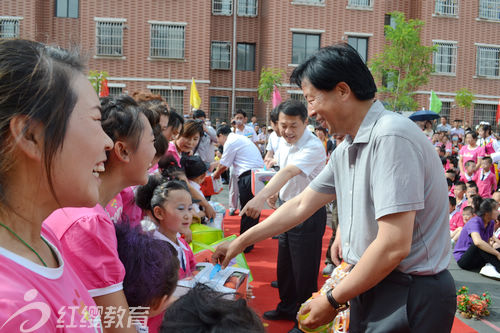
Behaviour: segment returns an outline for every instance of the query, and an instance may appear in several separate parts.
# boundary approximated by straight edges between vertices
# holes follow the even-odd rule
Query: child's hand
[[[183,232],[184,238],[185,239],[187,243],[191,243],[192,241],[192,232],[189,228],[189,230],[184,233]]]

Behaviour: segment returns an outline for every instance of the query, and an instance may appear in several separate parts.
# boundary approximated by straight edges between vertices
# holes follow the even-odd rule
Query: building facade
[[[482,120],[494,123],[497,105],[500,98],[500,0],[303,0],[142,0],[110,0],[106,2],[91,0],[1,0],[0,5],[0,38],[22,37],[65,47],[79,46],[87,55],[90,70],[107,71],[111,94],[130,93],[137,90],[150,90],[165,97],[171,107],[185,114],[190,112],[189,95],[191,81],[194,77],[202,102],[201,108],[209,113],[212,120],[228,120],[235,109],[242,109],[264,121],[268,105],[259,101],[257,91],[261,68],[279,68],[285,72],[280,92],[283,98],[304,99],[299,88],[288,83],[288,77],[296,66],[318,48],[343,41],[353,45],[366,61],[382,51],[385,42],[384,25],[390,23],[389,12],[400,11],[408,17],[425,21],[421,36],[422,44],[439,46],[432,58],[435,70],[428,83],[417,91],[415,97],[421,107],[428,108],[431,89],[443,102],[442,113],[453,119],[463,119],[470,124],[476,124]],[[469,111],[456,106],[454,98],[458,89],[465,88],[474,93],[474,105]]]

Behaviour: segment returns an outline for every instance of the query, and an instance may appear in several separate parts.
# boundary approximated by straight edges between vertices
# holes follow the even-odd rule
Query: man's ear
[[[341,97],[345,97],[349,95],[351,92],[351,90],[348,84],[342,81],[343,82],[339,82],[336,86],[336,90],[337,89]]]
[[[122,141],[117,141],[114,145],[113,149],[115,153],[115,154],[119,160],[125,162],[129,162],[130,160],[130,152],[128,147],[126,143]]]
[[[42,124],[23,115],[19,115],[14,117],[10,120],[9,127],[15,145],[30,158],[40,161],[44,150],[44,143],[43,136],[44,132]]]

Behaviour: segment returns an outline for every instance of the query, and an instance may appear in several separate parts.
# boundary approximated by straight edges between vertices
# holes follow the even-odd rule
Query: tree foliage
[[[418,105],[413,96],[418,87],[427,83],[430,75],[433,69],[430,61],[432,53],[436,50],[436,46],[427,46],[421,45],[420,32],[424,22],[420,20],[415,20],[411,19],[406,21],[404,14],[400,12],[389,13],[395,22],[394,26],[387,25],[384,27],[386,38],[388,42],[384,47],[383,53],[377,55],[368,63],[373,74],[378,81],[382,81],[382,85],[378,91],[388,93],[389,96],[386,101],[391,109],[397,111],[417,109]]]
[[[108,78],[108,72],[104,71],[90,70],[89,73],[89,79],[93,87],[97,94],[99,94],[100,87],[103,80]]]
[[[282,69],[273,68],[269,68],[263,67],[261,71],[258,89],[258,98],[262,101],[266,103],[271,99],[272,91],[273,93],[274,86],[281,86],[284,73]]]
[[[465,109],[469,109],[471,108],[473,104],[473,100],[474,96],[472,92],[465,88],[462,88],[456,92],[456,95],[455,99],[457,106],[461,107]]]

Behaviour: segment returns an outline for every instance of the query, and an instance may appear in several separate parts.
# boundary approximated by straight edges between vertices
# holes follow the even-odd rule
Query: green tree
[[[393,12],[389,14],[394,18],[395,22],[394,27],[388,25],[384,26],[386,38],[389,43],[385,45],[383,53],[376,55],[369,63],[370,69],[377,80],[383,84],[378,91],[388,93],[387,101],[393,111],[414,110],[419,106],[413,96],[418,87],[427,83],[429,76],[433,69],[430,60],[432,53],[436,50],[436,46],[425,46],[421,45],[420,36],[420,31],[425,22],[411,19],[406,21],[404,14],[400,12]]]
[[[90,70],[89,73],[89,79],[93,87],[97,94],[99,94],[100,87],[103,80],[108,78],[108,72],[104,71]]]
[[[280,87],[282,83],[284,72],[282,69],[273,68],[269,68],[263,67],[261,71],[260,76],[258,90],[258,98],[266,104],[266,126],[270,125],[269,124],[269,115],[270,111],[269,102],[271,98],[274,86]]]
[[[466,115],[467,111],[471,108],[473,104],[473,100],[474,96],[472,92],[465,88],[462,88],[456,92],[455,102],[458,107],[463,108],[463,121],[465,126],[466,119]]]

